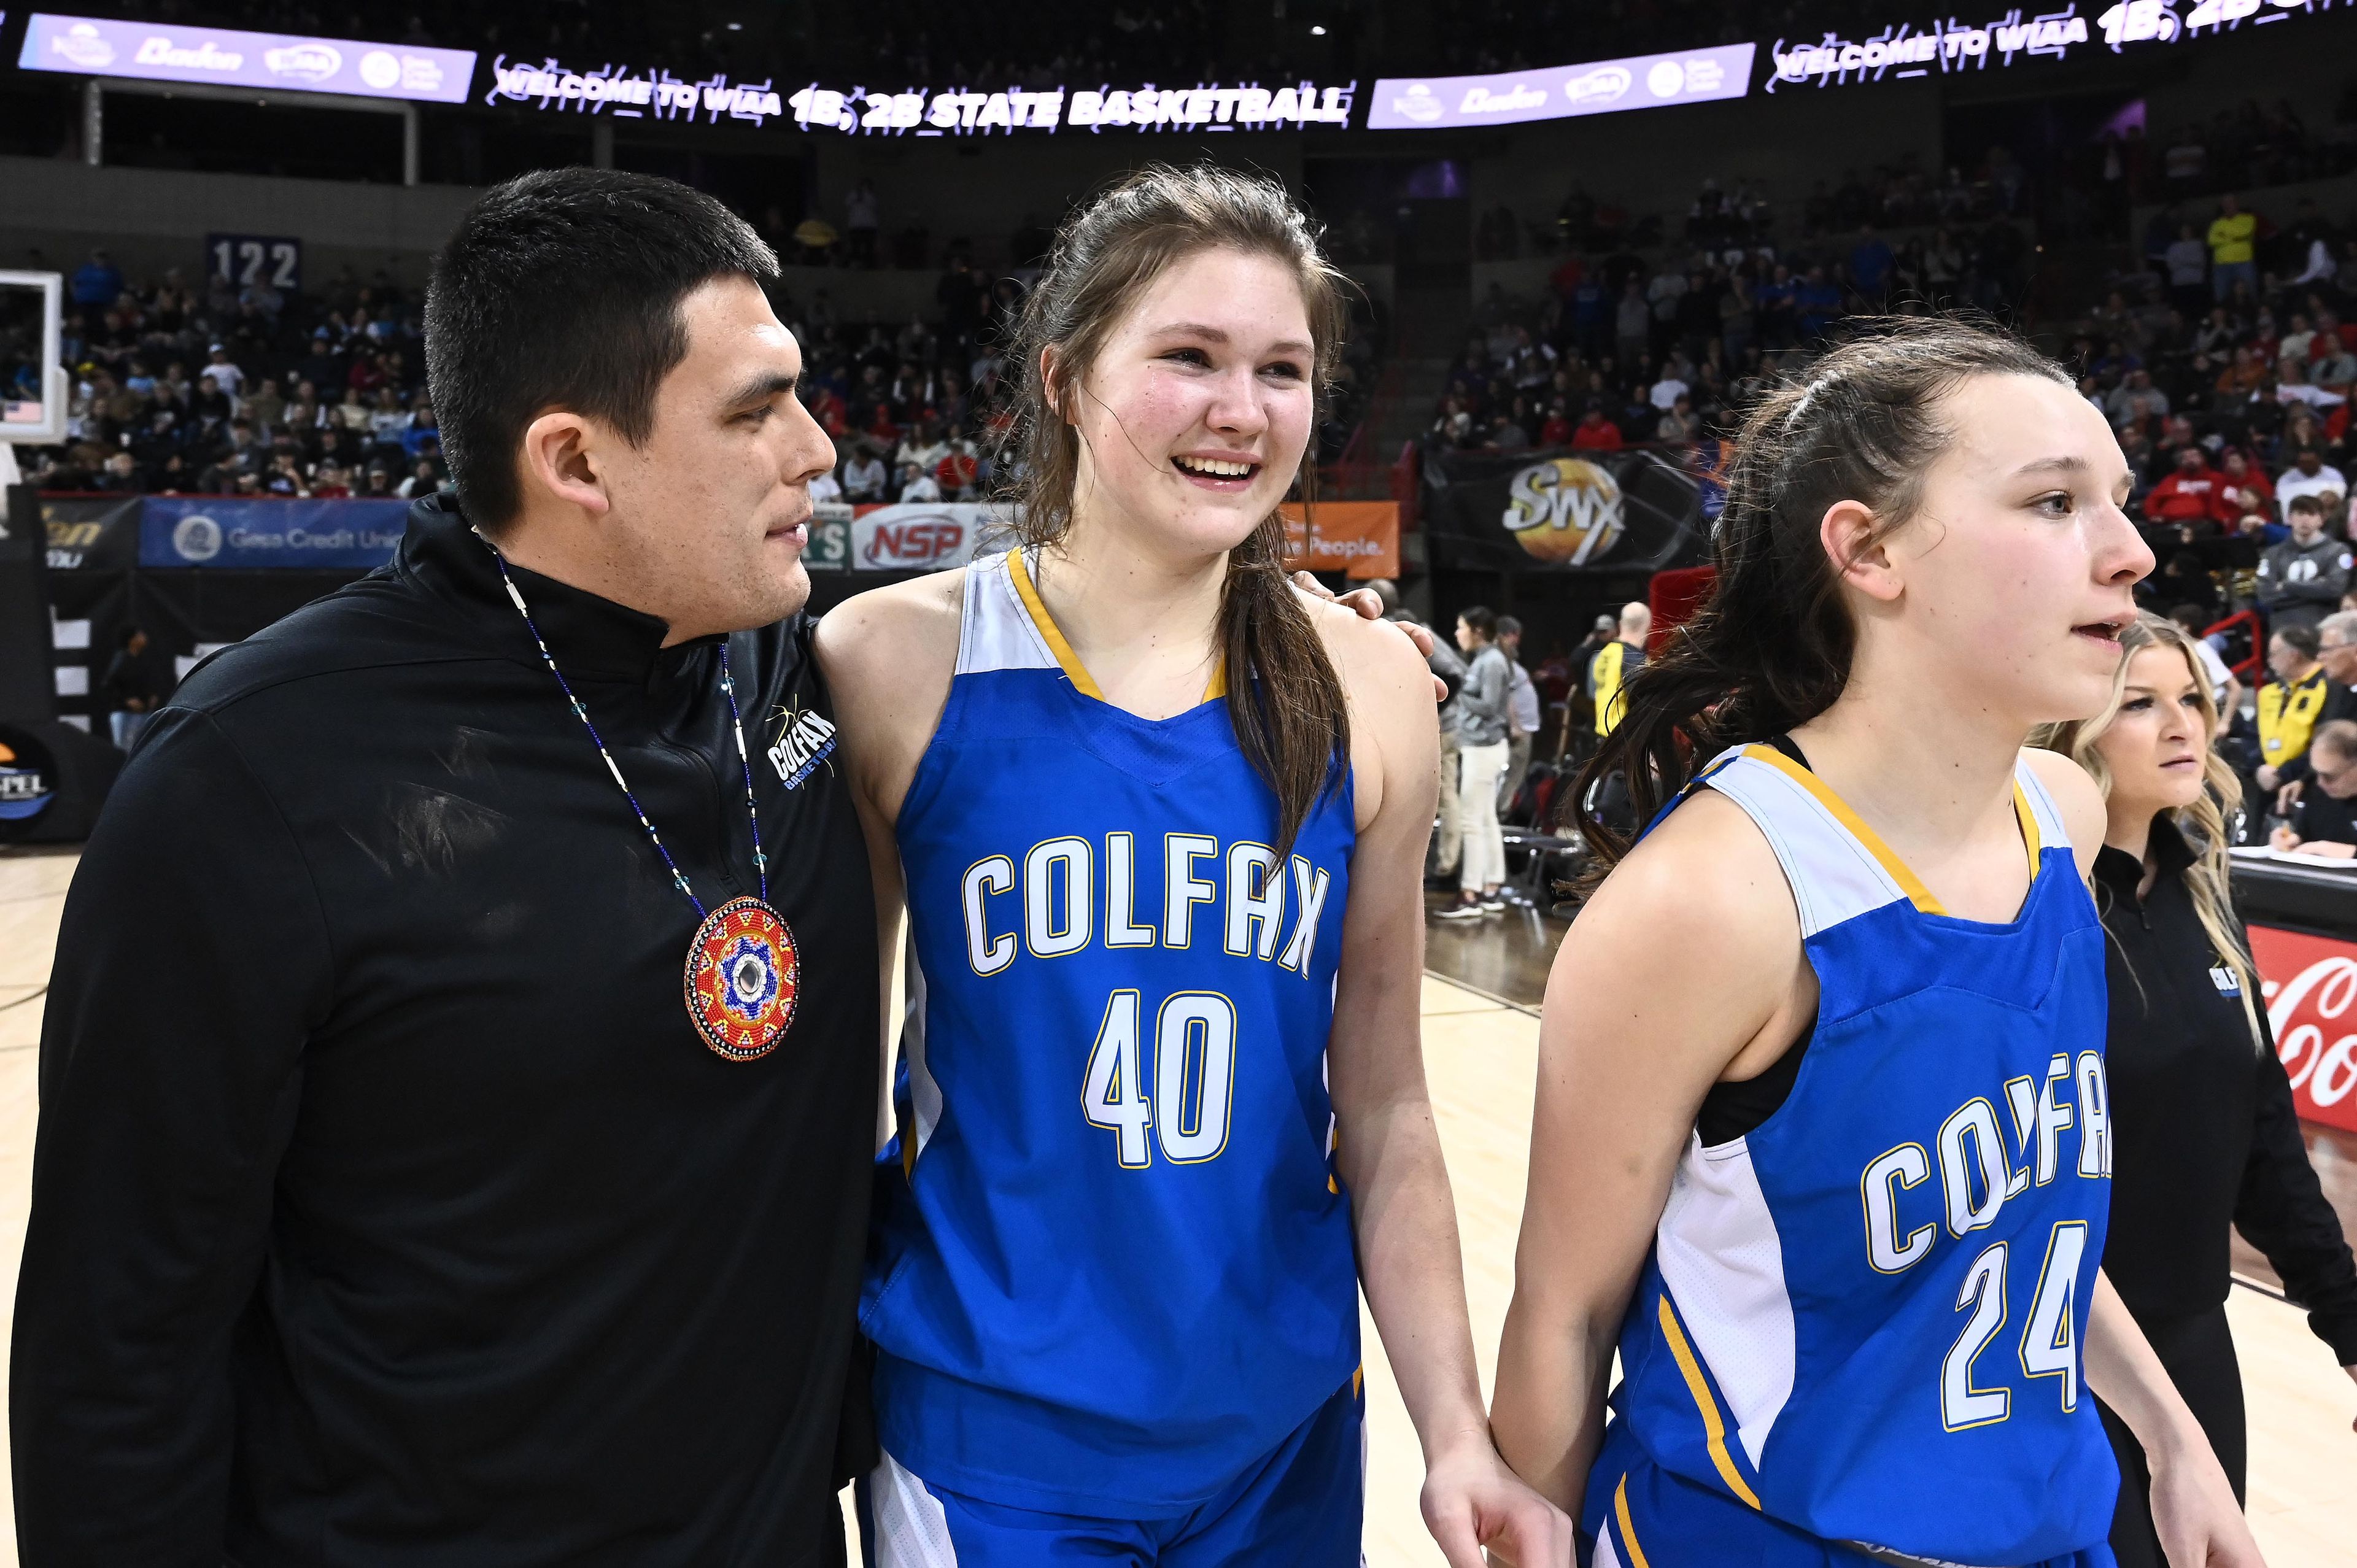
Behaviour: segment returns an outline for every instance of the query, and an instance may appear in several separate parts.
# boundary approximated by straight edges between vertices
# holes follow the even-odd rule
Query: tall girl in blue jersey
[[[1297,595],[1284,576],[1281,502],[1298,476],[1343,320],[1337,277],[1279,185],[1208,167],[1134,174],[1069,220],[1029,301],[1019,349],[1023,548],[854,599],[824,621],[818,641],[869,834],[879,898],[908,907],[922,999],[903,1038],[897,1144],[879,1173],[879,1217],[862,1320],[875,1346],[882,1464],[861,1488],[867,1552],[877,1564],[1356,1565],[1361,1524],[1361,1283],[1426,1451],[1425,1516],[1454,1568],[1475,1568],[1488,1542],[1529,1563],[1569,1564],[1571,1524],[1502,1466],[1480,1411],[1449,1190],[1423,1079],[1418,1028],[1422,859],[1437,798],[1437,726],[1426,664],[1396,630]]]
[[[2067,758],[2020,749],[2033,725],[2104,708],[2149,553],[2122,510],[2132,477],[2111,431],[2049,360],[2005,335],[1935,320],[1900,322],[1835,349],[1750,413],[1728,478],[1713,601],[1635,681],[1591,775],[1624,772],[1647,833],[1631,848],[1603,824],[1584,824],[1610,868],[1562,944],[1545,1004],[1529,1190],[1492,1417],[1503,1453],[1540,1489],[1578,1514],[1600,1565],[1806,1568],[1879,1563],[2104,1568],[2117,1475],[2090,1390],[2126,1421],[2150,1458],[2155,1518],[2175,1568],[2259,1561],[2206,1440],[2099,1270],[2111,1169],[2103,935],[2084,879],[2106,830],[2100,795]],[[1617,1348],[1622,1376],[1606,1424],[1607,1374]]]

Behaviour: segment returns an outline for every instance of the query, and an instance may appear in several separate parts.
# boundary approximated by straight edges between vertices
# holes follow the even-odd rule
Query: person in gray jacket
[[[1460,613],[1455,639],[1469,659],[1465,681],[1453,703],[1459,754],[1458,805],[1461,838],[1458,904],[1438,915],[1443,919],[1476,919],[1505,910],[1501,889],[1505,870],[1497,800],[1498,781],[1507,763],[1512,678],[1505,656],[1495,646],[1497,618],[1488,608],[1476,606]]]
[[[2292,535],[2263,553],[2258,571],[2258,599],[2273,631],[2292,626],[2313,627],[2338,607],[2350,585],[2352,558],[2348,543],[2326,535],[2323,502],[2315,496],[2297,496],[2288,503],[2286,513]]]

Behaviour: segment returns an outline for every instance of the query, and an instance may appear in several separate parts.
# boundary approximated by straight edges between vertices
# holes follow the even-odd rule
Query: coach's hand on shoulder
[[[1324,585],[1313,573],[1305,570],[1293,573],[1290,579],[1295,588],[1307,596],[1337,603],[1353,611],[1365,620],[1380,620],[1385,618],[1382,599],[1370,588],[1359,588],[1339,596]],[[1435,650],[1435,637],[1430,628],[1417,622],[1402,620],[1391,623],[1404,635],[1427,661]],[[1447,701],[1448,685],[1436,675],[1433,679],[1436,703]]]
[[[1485,1433],[1432,1455],[1419,1501],[1426,1525],[1452,1568],[1483,1568],[1485,1548],[1490,1561],[1508,1568],[1573,1568],[1575,1532],[1570,1517],[1524,1483],[1504,1462]]]

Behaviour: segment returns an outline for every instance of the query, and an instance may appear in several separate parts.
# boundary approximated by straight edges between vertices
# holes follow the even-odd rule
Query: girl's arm
[[[1499,1355],[1491,1426],[1507,1461],[1544,1495],[1577,1517],[1603,1428],[1603,1402],[1615,1340],[1705,1092],[1718,1078],[1750,1078],[1774,1062],[1805,1027],[1817,1002],[1791,896],[1771,849],[1738,807],[1704,789],[1646,839],[1590,898],[1558,950],[1544,1012],[1529,1183],[1516,1261],[1516,1285]]]
[[[874,892],[879,983],[879,1090],[877,1138],[879,1150],[889,1136],[894,1043],[899,1020],[896,1013],[905,891],[894,826],[903,800],[945,704],[957,651],[963,574],[954,570],[856,596],[821,619],[813,635],[813,649],[826,686],[870,864]]]
[[[2099,1272],[2089,1313],[2083,1356],[2087,1387],[2127,1424],[2145,1452],[2151,1478],[2151,1514],[2170,1568],[2265,1568],[2263,1559],[2209,1441],[2107,1278]]]
[[[1437,741],[1428,671],[1412,648],[1384,626],[1364,626],[1330,608],[1317,612],[1352,701],[1354,790],[1359,811],[1329,1059],[1329,1090],[1337,1127],[1336,1165],[1351,1202],[1362,1288],[1426,1456],[1423,1515],[1452,1568],[1480,1568],[1484,1545],[1520,1568],[1571,1568],[1573,1538],[1569,1520],[1516,1479],[1496,1455],[1483,1413],[1465,1298],[1454,1206],[1424,1078],[1419,1024],[1423,941],[1422,865],[1437,798]]]

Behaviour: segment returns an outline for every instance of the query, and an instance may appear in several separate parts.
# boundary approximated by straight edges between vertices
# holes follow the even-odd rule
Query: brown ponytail
[[[1018,505],[1017,529],[1027,545],[1053,544],[1071,528],[1081,443],[1041,371],[1043,352],[1055,349],[1060,387],[1080,385],[1121,317],[1171,264],[1197,252],[1223,248],[1271,257],[1299,278],[1314,349],[1313,386],[1320,405],[1328,393],[1347,317],[1341,275],[1320,254],[1313,225],[1276,180],[1205,165],[1185,169],[1154,164],[1123,177],[1066,220],[1026,306],[1006,360],[1020,375],[1013,423],[999,448],[999,470],[1015,474],[1008,498]],[[1278,852],[1285,854],[1321,796],[1339,786],[1350,753],[1349,722],[1344,691],[1314,625],[1286,580],[1283,519],[1274,511],[1229,553],[1217,635],[1228,678],[1228,705],[1239,746],[1278,798]],[[1304,501],[1314,500],[1314,467],[1305,460],[1297,478]]]
[[[1946,393],[1976,374],[2024,374],[2070,385],[2070,378],[2048,358],[2003,330],[1950,317],[1879,318],[1761,399],[1744,419],[1727,475],[1726,502],[1713,532],[1717,581],[1708,601],[1622,689],[1622,716],[1587,765],[1566,811],[1594,849],[1597,876],[1627,854],[1632,841],[1586,805],[1613,774],[1623,774],[1637,823],[1645,823],[1685,785],[1693,769],[1729,746],[1763,741],[1823,714],[1841,694],[1849,677],[1856,629],[1838,595],[1839,574],[1819,538],[1824,514],[1840,500],[1860,501],[1876,514],[1878,537],[1906,524],[1918,506],[1922,476],[1953,437],[1940,408]]]

